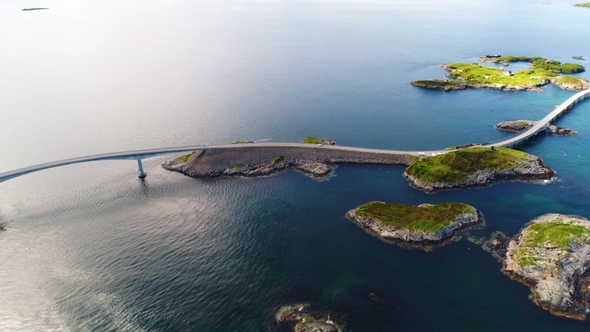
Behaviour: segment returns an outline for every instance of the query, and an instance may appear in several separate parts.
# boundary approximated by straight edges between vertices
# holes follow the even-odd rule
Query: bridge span
[[[275,148],[288,147],[293,147],[313,149],[329,149],[384,154],[402,155],[425,156],[449,152],[449,150],[415,151],[411,151],[380,149],[363,148],[359,147],[321,145],[298,143],[267,143],[230,144],[216,145],[201,145],[147,149],[108,153],[72,158],[26,167],[11,171],[0,173],[0,182],[34,172],[56,167],[86,162],[104,160],[136,160],[138,165],[139,178],[144,178],[146,174],[143,169],[142,160],[143,159],[159,155],[207,149],[223,149],[234,148],[271,147]],[[471,147],[512,147],[530,138],[547,129],[547,126],[576,104],[590,97],[590,89],[576,93],[561,104],[555,107],[553,111],[530,127],[510,138],[497,142],[473,146]]]

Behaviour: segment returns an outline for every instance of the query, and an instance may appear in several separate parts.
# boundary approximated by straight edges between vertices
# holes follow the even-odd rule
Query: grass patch
[[[523,267],[530,266],[537,266],[538,264],[538,259],[530,248],[519,248],[516,254],[514,259],[519,265]]]
[[[413,164],[408,167],[406,173],[415,177],[422,182],[439,182],[456,183],[465,180],[469,175],[474,173],[479,170],[490,169],[510,169],[522,165],[527,154],[523,152],[506,148],[497,148],[493,150],[486,148],[471,148],[458,151],[449,152],[441,155],[417,159]]]
[[[561,220],[556,220],[551,222],[534,224],[530,225],[526,228],[527,232],[524,238],[521,239],[522,245],[517,252],[515,258],[516,262],[522,266],[537,266],[538,259],[531,248],[547,246],[556,246],[567,250],[572,242],[577,242],[586,241],[590,235],[590,230],[586,227],[569,223],[565,223]]]
[[[323,139],[315,137],[305,137],[301,142],[301,143],[310,144],[321,144],[323,143]]]
[[[272,165],[274,165],[280,162],[283,162],[285,159],[285,157],[281,155],[274,157],[273,160],[271,162]]]
[[[501,63],[520,62],[532,62],[537,59],[541,59],[541,57],[536,57],[516,56],[501,56],[503,57],[496,58],[491,60],[491,62]]]
[[[568,84],[572,84],[574,85],[584,83],[584,81],[577,77],[571,76],[559,76],[561,77],[557,77],[554,79],[556,83]]]
[[[467,204],[450,202],[420,207],[409,205],[394,203],[370,202],[361,206],[355,210],[358,215],[378,219],[384,224],[394,226],[400,229],[407,229],[411,231],[424,231],[430,233],[435,233],[447,226],[456,219],[457,216],[463,212],[467,212],[471,211],[471,207]]]
[[[249,143],[248,141],[240,140],[232,142],[232,144],[245,144]]]
[[[548,245],[553,246],[558,246],[562,248],[568,248],[571,241],[572,242],[581,241],[590,235],[590,230],[583,226],[572,224],[567,224],[560,220],[545,223],[533,224],[527,227],[528,233],[523,241],[525,246],[530,247],[535,247]]]
[[[574,6],[583,7],[590,7],[590,2],[586,2],[584,3],[579,3],[574,5]]]
[[[244,168],[249,166],[248,165],[240,163],[232,165],[229,168],[233,170]]]
[[[191,153],[181,156],[177,157],[176,160],[183,162],[185,162],[185,164],[193,153]]]
[[[450,77],[467,81],[474,81],[478,83],[512,85],[536,85],[542,83],[547,79],[548,79],[557,75],[549,70],[541,69],[529,69],[516,72],[509,76],[497,68],[487,67],[473,64],[461,63],[457,63],[446,66],[446,68],[453,71],[449,74]]]

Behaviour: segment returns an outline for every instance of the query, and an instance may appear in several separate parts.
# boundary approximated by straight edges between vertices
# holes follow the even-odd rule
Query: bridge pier
[[[138,177],[140,178],[144,178],[148,175],[144,172],[143,168],[142,161],[141,159],[137,159],[138,167]]]

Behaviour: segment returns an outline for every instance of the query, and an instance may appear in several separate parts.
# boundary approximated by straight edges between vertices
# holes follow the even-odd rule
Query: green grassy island
[[[502,180],[520,180],[547,179],[555,175],[554,171],[544,165],[541,159],[520,151],[506,148],[470,148],[462,150],[449,152],[435,156],[423,158],[416,158],[415,162],[406,169],[404,175],[416,188],[428,191],[432,191],[459,187],[478,186],[485,185],[493,181]]]
[[[451,203],[429,204],[420,206],[416,206],[389,202],[370,202],[361,206],[356,209],[356,214],[360,216],[367,217],[376,218],[384,224],[412,231],[421,231],[429,233],[435,233],[447,226],[460,214],[464,212],[467,213],[471,211],[472,207],[466,204],[449,202]]]
[[[485,57],[479,58],[480,62],[502,63],[506,66],[512,62],[531,62],[531,68],[514,72],[502,67],[490,67],[477,64],[459,63],[444,65],[443,68],[451,72],[446,75],[452,80],[420,80],[411,82],[412,85],[429,89],[443,90],[447,91],[462,90],[469,88],[489,88],[501,90],[518,91],[526,90],[541,91],[540,87],[545,85],[557,78],[571,82],[575,85],[582,85],[586,82],[582,79],[570,76],[562,79],[558,74],[563,73],[567,74],[583,72],[585,70],[583,66],[577,64],[565,63],[539,57],[509,56],[502,57]]]
[[[503,272],[512,278],[523,283],[529,287],[533,294],[533,301],[542,308],[556,315],[576,319],[585,320],[587,313],[590,279],[586,272],[590,259],[590,221],[581,217],[571,215],[547,214],[534,219],[509,243],[503,263]]]
[[[590,2],[586,2],[584,3],[579,3],[574,5],[574,6],[583,7],[590,7]]]
[[[436,204],[422,204],[417,206],[388,202],[380,202],[374,201],[365,204],[347,213],[347,217],[355,223],[386,242],[402,243],[407,245],[419,247],[426,247],[436,244],[441,244],[453,236],[459,230],[479,223],[483,220],[479,211],[467,204],[451,202]]]

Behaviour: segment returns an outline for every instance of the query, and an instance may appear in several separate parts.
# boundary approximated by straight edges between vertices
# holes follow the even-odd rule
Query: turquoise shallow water
[[[534,331],[587,331],[589,324],[551,316],[530,302],[527,288],[505,277],[493,257],[465,239],[430,252],[403,249],[383,243],[345,219],[345,212],[372,199],[412,204],[459,201],[474,205],[485,213],[486,227],[471,233],[481,238],[498,229],[512,236],[531,218],[550,211],[590,217],[587,206],[590,198],[590,103],[582,103],[557,122],[580,133],[572,137],[541,137],[521,149],[539,156],[558,172],[558,180],[552,184],[509,183],[430,195],[412,189],[402,177],[403,166],[339,165],[330,181],[318,182],[292,171],[265,178],[198,181],[159,168],[166,156],[145,160],[148,177],[144,183],[135,177],[133,161],[106,161],[61,167],[0,183],[0,277],[0,331],[277,331],[272,315],[283,304],[304,301],[346,323],[347,331]],[[485,53],[540,55],[574,63],[572,55],[590,56],[587,32],[590,12],[562,1],[543,6],[524,1],[454,1],[414,3],[407,1],[263,1],[137,2],[49,1],[47,11],[21,12],[21,3],[7,0],[0,4],[0,67],[3,71],[0,127],[1,171],[43,162],[100,152],[201,143],[223,143],[239,139],[295,141],[309,135],[333,138],[342,145],[403,149],[429,149],[469,142],[493,141],[509,135],[493,129],[495,123],[509,119],[539,119],[573,93],[548,86],[543,93],[482,91],[447,93],[421,90],[407,84],[413,79],[444,78],[443,62],[470,61]]]

